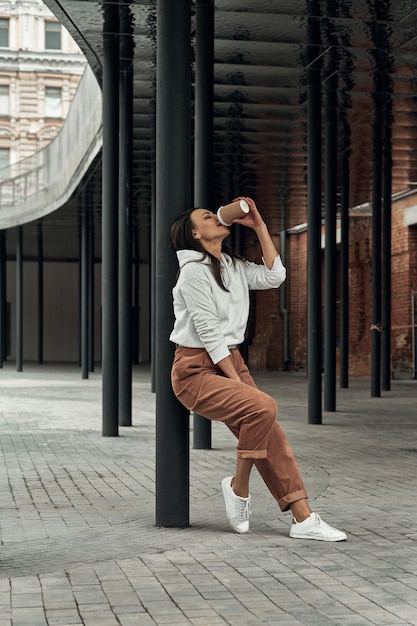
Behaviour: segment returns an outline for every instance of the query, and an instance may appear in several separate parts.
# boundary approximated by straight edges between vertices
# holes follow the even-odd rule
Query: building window
[[[61,88],[49,87],[45,87],[45,117],[62,117],[62,97]]]
[[[45,21],[45,50],[61,50],[61,25],[56,22]]]
[[[8,116],[9,114],[9,88],[8,86],[0,85],[0,116]]]
[[[5,179],[9,177],[9,168],[10,160],[9,149],[7,148],[0,148],[0,179]]]
[[[1,18],[0,21],[0,47],[8,48],[9,46],[9,20],[7,19]]]

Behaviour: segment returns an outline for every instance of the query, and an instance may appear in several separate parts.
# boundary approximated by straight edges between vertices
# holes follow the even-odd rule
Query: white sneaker
[[[289,535],[291,538],[306,539],[310,539],[334,542],[347,540],[347,533],[342,532],[323,521],[317,513],[313,512],[308,518],[301,522],[292,523]]]
[[[230,476],[223,479],[222,484],[222,488],[228,520],[232,528],[239,533],[245,533],[249,531],[250,497],[244,498],[236,495],[231,486],[231,482],[234,476]]]

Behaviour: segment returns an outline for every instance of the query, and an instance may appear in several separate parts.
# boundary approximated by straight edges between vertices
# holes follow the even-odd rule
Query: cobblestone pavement
[[[281,514],[255,471],[251,482],[252,501],[251,532],[244,536],[233,533],[226,520],[220,487],[221,479],[234,470],[234,438],[222,424],[213,424],[213,449],[191,451],[190,484],[190,528],[178,530],[154,527],[154,401],[148,368],[136,367],[133,377],[134,426],[121,428],[119,438],[101,437],[101,381],[99,372],[82,381],[79,369],[68,367],[32,366],[17,374],[9,363],[0,372],[0,626],[84,625],[89,626],[194,625],[199,626],[277,624],[281,626],[341,624],[345,626],[417,624],[417,381],[394,381],[391,391],[371,399],[369,381],[352,380],[349,389],[337,390],[337,413],[324,413],[322,425],[307,425],[305,376],[288,373],[264,373],[256,375],[259,386],[279,400],[280,419],[296,453],[314,508],[329,522],[348,532],[348,542],[328,543],[289,539],[290,514]]]

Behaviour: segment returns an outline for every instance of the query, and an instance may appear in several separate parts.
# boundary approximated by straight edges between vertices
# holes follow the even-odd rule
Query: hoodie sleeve
[[[244,271],[248,284],[249,290],[264,290],[273,288],[277,288],[286,280],[286,269],[282,263],[281,256],[275,257],[273,265],[271,269],[267,268],[265,264],[258,264],[250,262],[245,262],[244,267]]]

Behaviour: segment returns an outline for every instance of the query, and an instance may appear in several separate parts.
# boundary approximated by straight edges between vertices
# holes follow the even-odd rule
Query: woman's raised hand
[[[250,210],[244,217],[234,219],[232,223],[240,224],[254,229],[258,228],[264,224],[264,222],[257,208],[255,201],[251,198],[242,196],[239,196],[233,199],[234,202],[241,200],[244,200],[248,203]]]

